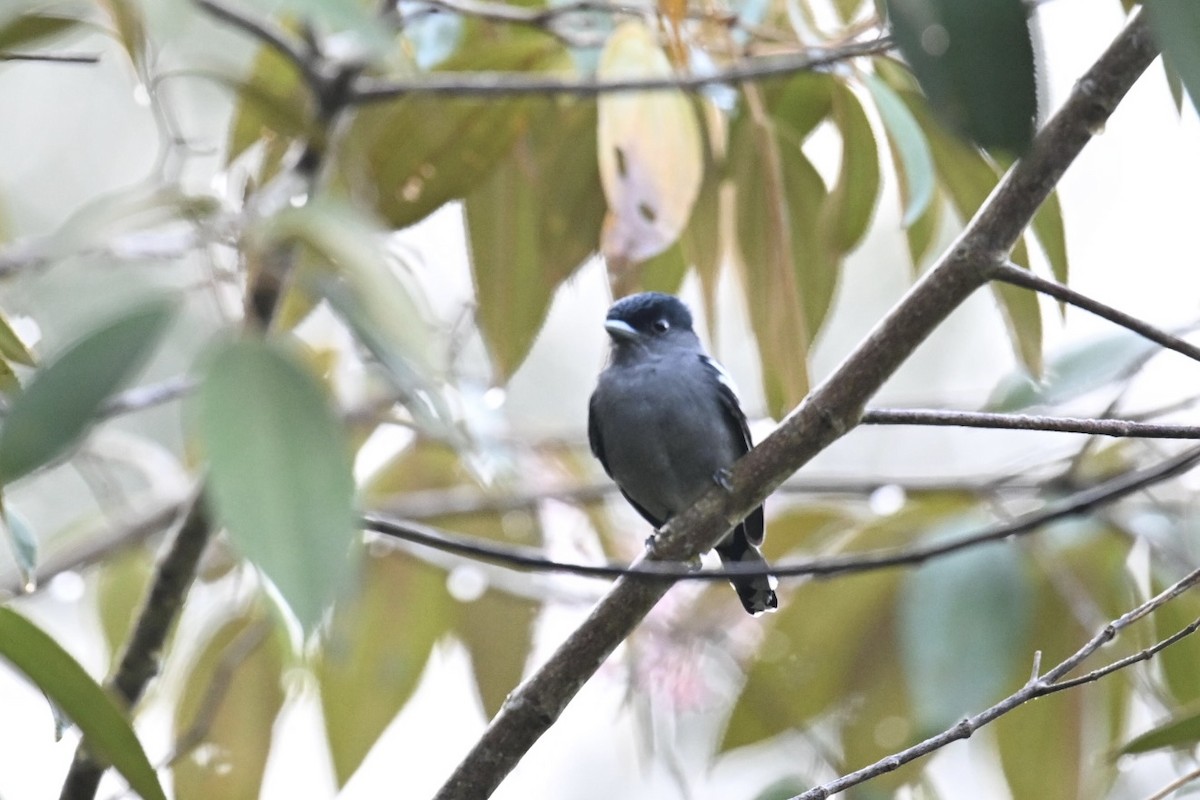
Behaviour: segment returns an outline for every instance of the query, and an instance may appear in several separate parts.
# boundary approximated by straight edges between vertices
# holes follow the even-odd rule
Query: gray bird
[[[752,447],[749,429],[731,380],[721,366],[706,354],[692,326],[692,317],[686,305],[673,296],[649,291],[624,298],[610,308],[604,325],[611,339],[610,363],[601,373],[589,404],[589,440],[591,449],[633,507],[657,529],[691,505],[715,482],[724,484],[727,469]],[[757,547],[764,539],[763,509],[760,505],[715,548],[723,564],[767,564]],[[772,578],[764,575],[731,579],[745,610],[754,615],[778,607]]]

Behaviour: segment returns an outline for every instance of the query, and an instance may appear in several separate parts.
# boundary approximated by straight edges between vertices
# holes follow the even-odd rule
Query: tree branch
[[[1106,625],[1077,651],[1042,676],[1036,674],[1019,690],[987,709],[930,738],[854,772],[800,794],[791,800],[822,800],[890,771],[959,740],[968,738],[977,730],[1028,701],[1102,677],[1137,661],[1145,660],[1200,628],[1199,619],[1167,639],[1137,655],[1145,657],[1123,659],[1073,681],[1062,681],[1065,677],[1101,647],[1115,638],[1120,631],[1162,606],[1200,582],[1200,570],[1196,570],[1154,597]]]
[[[783,480],[857,424],[867,401],[942,321],[988,279],[987,267],[1002,261],[1067,168],[1158,53],[1143,14],[1139,12],[1077,85],[1068,99],[1035,138],[1029,154],[1012,167],[951,248],[823,383],[768,437],[733,467],[728,491],[714,487],[662,530],[644,560],[684,560],[709,549],[739,520],[760,504]],[[525,753],[555,721],[576,693],[672,584],[621,577],[585,620],[532,676],[511,694],[504,706],[436,795],[437,800],[475,800],[489,796]]]
[[[947,426],[992,429],[1061,432],[1129,438],[1200,439],[1200,426],[1146,423],[1119,419],[1081,418],[942,410],[910,409],[874,409],[865,411],[859,424],[875,425]]]
[[[987,526],[971,534],[936,542],[763,566],[730,564],[718,569],[691,570],[686,564],[643,560],[629,566],[614,564],[582,564],[550,560],[537,548],[506,545],[376,513],[365,513],[359,522],[364,529],[401,540],[512,569],[570,574],[595,578],[636,578],[655,581],[719,581],[738,576],[772,575],[777,577],[830,576],[921,564],[929,560],[978,546],[1033,532],[1050,523],[1089,512],[1193,469],[1200,461],[1200,446],[1155,465],[1123,475],[1004,523]]]
[[[989,271],[991,278],[1038,292],[1097,315],[1195,361],[1200,361],[1200,347],[1164,331],[1138,318],[1093,299],[1064,285],[1038,276],[1030,271],[1007,262],[994,264]]]
[[[100,55],[91,53],[22,53],[2,52],[0,56],[0,62],[44,62],[60,64],[76,64],[91,65],[99,63]]]

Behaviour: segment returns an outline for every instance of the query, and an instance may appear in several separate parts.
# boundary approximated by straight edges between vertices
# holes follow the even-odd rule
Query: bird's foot
[[[717,470],[713,476],[713,481],[726,492],[733,492],[733,487],[731,477],[731,471],[724,467]]]

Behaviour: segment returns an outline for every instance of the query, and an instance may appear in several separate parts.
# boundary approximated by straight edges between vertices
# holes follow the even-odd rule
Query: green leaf
[[[256,55],[247,78],[239,81],[220,80],[235,88],[238,100],[229,134],[225,163],[230,163],[252,145],[261,140],[275,141],[277,137],[285,142],[294,137],[308,137],[314,133],[310,121],[310,97],[294,65],[271,47],[262,47]],[[259,177],[265,181],[277,171],[279,162],[266,159]]]
[[[33,12],[21,14],[0,23],[0,52],[13,52],[42,45],[47,41],[62,35],[81,25],[82,21],[78,18]]]
[[[4,315],[0,314],[0,356],[9,361],[31,367],[35,366],[36,362],[33,355],[12,328]]]
[[[32,591],[36,586],[36,570],[38,562],[39,542],[32,528],[24,518],[6,506],[2,508],[3,518],[3,526],[26,591]]]
[[[1036,213],[1033,220],[1033,231],[1049,262],[1052,274],[1057,281],[1067,285],[1069,278],[1069,266],[1062,213],[1057,191],[1049,194]]]
[[[854,92],[841,82],[834,82],[832,117],[842,136],[842,153],[839,174],[820,211],[818,223],[828,243],[828,249],[838,255],[852,251],[860,242],[867,230],[875,208],[880,186],[880,175],[876,141],[868,118]]]
[[[848,23],[852,21],[862,4],[862,0],[834,0],[834,4],[840,19],[844,23]]]
[[[968,714],[996,702],[1028,666],[1028,637],[1032,624],[1028,594],[1030,590],[1022,557],[1008,544],[998,544],[939,559],[905,575],[899,602],[900,645],[907,684],[922,732],[930,733],[947,728]]]
[[[148,41],[142,11],[136,0],[99,0],[99,4],[107,11],[114,24],[118,41],[123,45],[139,75],[142,75],[146,65],[146,50]]]
[[[394,227],[405,227],[423,218],[451,199],[462,197],[481,184],[506,154],[536,111],[552,104],[550,100],[525,97],[478,100],[474,99],[431,97],[417,93],[396,101],[359,110],[344,134],[337,164],[341,180],[365,206],[373,209]],[[468,41],[459,53],[441,65],[441,71],[476,71],[563,72],[570,69],[570,61],[559,43],[541,36],[522,36],[495,45]]]
[[[1121,747],[1118,752],[1122,755],[1143,753],[1166,748],[1191,750],[1200,740],[1200,705],[1192,704],[1184,708],[1175,710],[1164,720],[1160,722],[1147,731],[1135,737]]]
[[[208,498],[237,548],[267,574],[308,632],[315,626],[347,572],[349,549],[354,539],[354,486],[347,442],[320,384],[294,355],[279,344],[245,339],[224,344],[211,356],[198,397],[196,428],[210,463]]]
[[[165,800],[165,794],[151,765],[126,716],[112,699],[87,673],[78,663],[49,636],[22,616],[7,608],[0,607],[0,654],[35,685],[79,726],[89,749],[114,767],[145,800]]]
[[[99,617],[101,633],[108,648],[110,669],[117,667],[121,650],[127,640],[145,596],[152,575],[154,563],[150,553],[144,547],[135,547],[104,559],[95,571],[95,610]]]
[[[895,161],[903,177],[904,192],[903,196],[904,214],[901,224],[906,228],[911,227],[924,215],[934,199],[936,183],[933,160],[928,141],[910,110],[888,84],[874,75],[868,75],[865,80],[867,88],[871,93],[895,155]],[[914,257],[914,263],[920,260]]]
[[[1000,282],[992,282],[991,287],[1006,325],[1018,359],[1032,376],[1039,377],[1043,374],[1042,338],[1043,331],[1040,306],[1037,294],[1031,290]],[[1019,247],[1024,248],[1023,242]]]
[[[1123,379],[1138,369],[1145,360],[1159,349],[1158,345],[1130,331],[1120,331],[1065,347],[1049,360],[1040,383],[1032,380],[1023,372],[1014,373],[1002,379],[985,406],[992,411],[1013,411],[1038,405],[1047,406],[1058,405]]]
[[[200,800],[204,798],[258,798],[273,736],[273,727],[285,698],[283,676],[291,656],[287,634],[260,602],[247,611],[222,624],[191,665],[184,682],[174,720],[175,741],[191,745],[173,767],[174,792],[177,800]]]
[[[925,258],[934,245],[940,232],[943,213],[943,203],[940,196],[940,192],[935,192],[934,199],[928,206],[923,214],[908,227],[905,232],[913,275],[919,274],[923,267]]]
[[[1194,105],[1200,110],[1200,47],[1196,46],[1200,38],[1200,6],[1190,0],[1147,0],[1145,5],[1151,26],[1165,57],[1178,73]]]
[[[36,374],[25,391],[16,397],[0,429],[0,483],[10,483],[63,455],[85,434],[102,403],[142,367],[173,316],[173,306],[166,302],[155,302],[138,307],[77,341],[56,359]]]
[[[715,336],[717,322],[716,315],[716,300],[722,256],[722,243],[720,213],[721,165],[717,163],[712,151],[711,136],[707,136],[705,150],[704,178],[695,202],[688,226],[681,238],[680,243],[686,263],[694,268],[700,281],[710,335]]]
[[[407,554],[391,553],[379,556],[364,555],[357,581],[336,602],[329,627],[324,630],[314,671],[318,679],[325,724],[338,787],[345,785],[381,734],[408,701],[416,687],[435,643],[446,633],[454,617],[455,605],[445,589],[445,573]]]
[[[1178,705],[1189,709],[1200,706],[1200,672],[1196,668],[1200,654],[1200,638],[1192,635],[1164,650],[1156,656],[1169,697]],[[1184,628],[1200,616],[1200,598],[1193,591],[1174,599],[1153,612],[1155,641],[1160,641]],[[1165,589],[1166,581],[1156,580],[1152,591],[1157,592]]]
[[[465,212],[477,308],[476,318],[500,382],[507,381],[522,363],[541,328],[557,289],[598,246],[605,207],[596,160],[596,106],[590,101],[567,102],[534,117],[531,125],[485,183],[466,197]]]
[[[676,242],[658,255],[634,267],[631,271],[636,274],[640,290],[661,292],[669,294],[677,293],[687,273],[688,267],[681,244]]]
[[[934,109],[948,125],[973,139],[980,147],[1004,149],[1018,155],[1026,151],[1032,139],[1037,103],[1033,50],[1027,20],[1027,10],[1023,0],[887,0],[893,36]]]

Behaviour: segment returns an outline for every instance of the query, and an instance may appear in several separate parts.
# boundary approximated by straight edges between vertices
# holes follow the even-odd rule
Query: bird
[[[722,366],[707,354],[694,330],[691,312],[679,298],[658,292],[643,292],[620,299],[609,308],[604,325],[611,341],[608,365],[601,371],[589,402],[588,429],[590,449],[632,507],[657,530],[690,506],[715,482],[728,488],[728,469],[753,446],[748,424],[732,381]],[[759,549],[764,539],[764,512],[760,505],[714,547],[723,564],[767,565]],[[730,579],[744,608],[754,616],[778,608],[774,578],[766,573]]]

